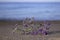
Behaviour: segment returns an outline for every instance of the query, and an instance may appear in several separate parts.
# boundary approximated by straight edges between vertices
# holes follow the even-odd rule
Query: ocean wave
[[[51,4],[47,3],[48,4],[40,3],[42,4],[38,3],[9,3],[3,4],[5,3],[0,3],[0,18],[7,18],[5,19],[11,18],[9,19],[13,18],[11,19],[15,18],[18,19],[26,17],[32,17],[33,16],[37,19],[46,20],[50,20],[54,19],[55,20],[59,20],[60,18],[59,19],[60,15],[60,3],[52,3],[54,4],[50,3]]]

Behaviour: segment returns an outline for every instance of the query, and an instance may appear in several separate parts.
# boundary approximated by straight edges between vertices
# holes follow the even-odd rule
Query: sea
[[[19,20],[27,18],[32,18],[33,17],[37,20],[60,20],[60,2],[0,2],[0,19],[9,19],[13,20],[14,19]]]

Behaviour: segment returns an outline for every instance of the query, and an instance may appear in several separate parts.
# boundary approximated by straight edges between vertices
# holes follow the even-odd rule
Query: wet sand
[[[40,35],[21,35],[18,33],[17,32],[13,33],[12,34],[12,30],[16,27],[15,24],[22,25],[22,21],[0,21],[0,40],[42,40]],[[50,35],[49,33],[47,37],[46,35],[45,38],[47,40],[60,40],[60,21],[49,21],[47,22],[51,23],[51,27],[49,31],[50,31]],[[35,21],[36,24],[42,23],[43,25],[43,21]]]

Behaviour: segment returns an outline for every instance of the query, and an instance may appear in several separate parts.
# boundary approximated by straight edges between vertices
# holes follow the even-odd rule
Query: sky
[[[0,0],[0,2],[60,2],[60,0]]]

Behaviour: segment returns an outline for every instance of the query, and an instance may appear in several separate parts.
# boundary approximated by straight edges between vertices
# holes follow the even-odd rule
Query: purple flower
[[[25,23],[24,27],[28,27],[27,23],[26,25]]]
[[[41,32],[44,30],[42,29],[37,30],[40,32]]]
[[[35,31],[30,33],[33,35],[37,35],[39,33]]]
[[[41,34],[47,35],[49,33],[47,31],[43,31],[43,33]]]

